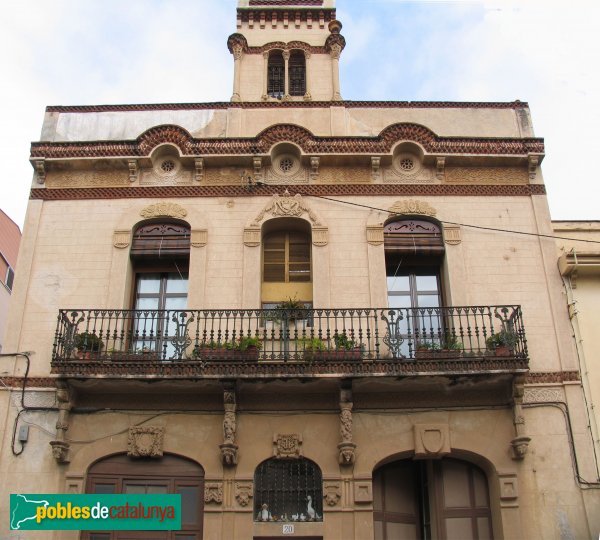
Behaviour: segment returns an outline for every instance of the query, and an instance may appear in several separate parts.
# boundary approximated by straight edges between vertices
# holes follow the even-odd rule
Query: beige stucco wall
[[[14,312],[6,343],[11,350],[35,350],[32,375],[47,374],[58,309],[72,308],[129,308],[131,293],[127,286],[130,270],[128,251],[113,246],[114,230],[132,230],[141,220],[140,211],[156,201],[149,199],[116,199],[98,205],[96,201],[52,201],[33,203],[25,233],[27,239],[35,238],[35,250],[24,240],[24,259],[29,249],[30,267],[25,266],[15,291],[23,306]],[[560,291],[560,282],[554,258],[545,256],[548,249],[554,254],[553,241],[536,237],[462,227],[462,243],[446,246],[446,265],[448,300],[452,305],[522,305],[532,369],[538,371],[571,370],[578,368],[568,332],[568,321]],[[234,198],[170,199],[184,209],[192,229],[208,229],[208,244],[204,247],[192,248],[190,272],[190,308],[257,308],[260,302],[260,247],[244,247],[243,231],[270,201],[270,197]],[[314,298],[316,307],[385,307],[387,297],[382,246],[369,246],[366,237],[366,225],[385,221],[387,214],[306,196],[305,201],[320,217],[329,230],[328,246],[313,246],[313,262],[321,271],[315,274]],[[544,197],[440,197],[418,197],[434,207],[440,220],[533,233],[537,232],[536,212],[531,200]],[[387,197],[352,197],[352,202],[384,209],[405,198]],[[39,218],[35,219],[34,208],[39,208]]]
[[[450,108],[424,107],[414,108],[382,107],[346,108],[341,104],[330,107],[303,107],[196,110],[107,112],[46,112],[40,140],[56,142],[65,141],[127,140],[134,139],[152,127],[164,124],[174,124],[182,127],[198,138],[227,137],[252,137],[271,125],[282,123],[303,125],[316,136],[376,136],[386,127],[397,122],[412,122],[426,126],[439,136],[492,137],[526,137],[533,136],[531,125],[520,122],[515,110],[510,108]],[[262,81],[262,55],[244,58],[243,65],[256,72],[255,76]],[[328,70],[323,60],[314,55],[309,60],[316,70]],[[321,83],[323,95],[329,93],[330,83]],[[318,84],[314,76],[309,84],[316,88]],[[330,95],[323,99],[331,99]]]

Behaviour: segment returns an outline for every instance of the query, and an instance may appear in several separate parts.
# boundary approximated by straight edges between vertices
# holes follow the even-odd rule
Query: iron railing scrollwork
[[[142,310],[72,309],[59,311],[53,351],[53,362],[65,362],[82,358],[109,361],[157,361],[161,362],[192,361],[296,362],[343,361],[435,360],[490,356],[505,356],[526,359],[528,354],[524,325],[520,306],[475,306],[424,308],[395,308],[200,310]]]

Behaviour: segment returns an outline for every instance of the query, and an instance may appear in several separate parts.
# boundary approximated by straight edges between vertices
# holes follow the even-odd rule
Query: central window
[[[267,72],[268,70],[267,95],[280,99],[285,95],[285,65],[283,56],[281,51],[273,51],[269,56]]]
[[[310,239],[306,234],[299,232],[275,232],[264,237],[264,261],[263,280],[267,282],[311,282]]]

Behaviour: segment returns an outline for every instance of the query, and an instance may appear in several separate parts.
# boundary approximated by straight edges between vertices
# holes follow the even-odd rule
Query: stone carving
[[[204,174],[204,158],[199,157],[194,159],[194,180],[198,182],[201,182],[203,178]]]
[[[69,419],[71,407],[72,406],[68,390],[61,381],[57,386],[56,398],[58,403],[58,418],[56,424],[56,440],[50,442],[54,459],[59,463],[69,463],[69,458],[70,445],[66,440],[66,433],[69,427]]]
[[[319,157],[314,156],[310,158],[311,171],[310,175],[310,179],[314,181],[316,179],[319,173],[319,169],[320,159]]]
[[[372,178],[375,182],[376,181],[378,180],[380,176],[380,171],[381,159],[382,158],[373,156],[371,159]]]
[[[529,443],[531,439],[525,433],[525,421],[523,412],[524,382],[524,376],[517,376],[513,382],[513,423],[515,427],[516,437],[511,440],[512,456],[514,460],[520,460],[524,458],[527,453]]]
[[[527,183],[527,172],[524,168],[514,167],[447,167],[445,171],[445,179],[447,183],[461,183],[466,184],[470,183],[479,184],[520,184]]]
[[[258,181],[262,180],[262,158],[260,157],[253,157],[254,180],[254,181]]]
[[[128,449],[127,453],[129,457],[148,457],[157,458],[162,457],[163,453],[164,434],[166,430],[162,427],[152,426],[134,426],[129,428],[128,445]]]
[[[354,482],[354,503],[370,503],[373,501],[372,486],[371,481],[360,481],[358,480]]]
[[[253,482],[235,482],[235,496],[236,500],[240,506],[244,507],[248,506],[250,502],[253,497]]]
[[[128,160],[129,180],[131,183],[135,182],[138,178],[138,172],[139,172],[137,160],[133,159],[129,159],[131,160]]]
[[[84,480],[84,474],[65,474],[65,488],[64,492],[70,494],[78,494],[83,492]]]
[[[445,157],[437,157],[436,160],[436,176],[438,180],[442,180],[444,179],[445,171]]]
[[[449,454],[451,451],[450,443],[449,428],[447,424],[416,424],[414,427],[414,436],[415,458],[439,458]]]
[[[517,501],[518,497],[518,479],[516,473],[504,473],[500,472],[498,476],[500,484],[500,501],[501,507],[517,507],[518,505]]]
[[[51,188],[88,187],[122,187],[128,184],[128,176],[123,170],[115,170],[111,171],[69,171],[53,172],[49,173],[46,179],[46,187]]]
[[[528,163],[529,179],[531,180],[535,180],[538,166],[539,166],[539,157],[534,155],[530,155],[528,158]]]
[[[311,221],[314,225],[321,225],[317,217],[307,204],[303,200],[301,195],[297,194],[292,197],[286,188],[282,196],[274,194],[271,200],[252,222],[251,227],[260,229],[260,225],[266,214],[270,214],[275,217],[299,217],[306,213]]]
[[[283,458],[290,459],[288,458],[297,459],[302,457],[302,436],[298,434],[279,434],[274,436],[273,443],[274,446],[273,451],[274,456],[279,459]]]
[[[564,389],[557,387],[551,388],[525,388],[523,400],[524,403],[542,403],[561,402],[565,402]]]
[[[435,208],[434,208],[426,202],[417,200],[404,200],[402,201],[397,201],[389,208],[389,212],[396,215],[407,214],[417,214],[431,216],[431,217],[435,216],[437,212]]]
[[[127,248],[130,244],[131,232],[130,230],[115,230],[113,234],[113,243],[114,247],[121,249]]]
[[[236,420],[236,397],[234,388],[229,385],[225,387],[223,395],[224,405],[223,434],[224,441],[220,446],[223,465],[228,466],[237,465],[237,452],[238,448],[235,441],[237,425]]]
[[[450,245],[456,245],[460,244],[462,240],[461,237],[461,229],[459,225],[444,225],[443,227],[444,235],[443,233],[444,238],[444,242]]]
[[[325,227],[313,227],[312,232],[312,244],[316,246],[323,246],[327,245],[328,241],[328,229]]]
[[[208,238],[208,231],[205,229],[197,229],[191,231],[191,246],[197,248],[206,246]]]
[[[385,183],[421,184],[434,183],[436,177],[432,168],[419,165],[414,171],[406,172],[399,170],[394,167],[387,167],[383,169]]]
[[[336,483],[324,483],[323,490],[324,488],[324,500],[328,506],[336,506],[339,502],[341,498],[341,487],[339,483],[335,482]]]
[[[343,386],[340,390],[340,435],[341,441],[338,445],[338,461],[340,465],[352,465],[355,461],[355,454],[356,444],[353,443],[353,425],[352,410],[353,406],[352,397],[352,388]]]
[[[185,218],[187,215],[187,211],[176,203],[161,202],[146,207],[140,212],[140,216],[147,219],[157,217],[171,217],[181,219]]]
[[[367,242],[371,245],[380,245],[384,243],[384,230],[383,225],[367,225],[367,231],[366,229],[367,237]]]
[[[244,231],[243,242],[245,246],[251,247],[255,247],[260,245],[261,241],[261,233],[260,228],[245,228]]]
[[[43,159],[37,159],[33,161],[35,170],[37,182],[40,184],[44,184],[46,179],[46,175],[45,160]]]
[[[324,167],[319,170],[318,184],[340,184],[344,185],[349,184],[368,184],[372,183],[372,169],[360,166],[353,167]]]
[[[223,498],[223,490],[222,483],[218,482],[214,482],[210,483],[206,483],[204,493],[204,503],[209,504],[213,503],[216,504],[222,504]]]

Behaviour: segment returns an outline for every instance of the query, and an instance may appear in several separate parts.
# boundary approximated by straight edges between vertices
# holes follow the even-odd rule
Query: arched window
[[[263,462],[257,467],[254,477],[254,521],[322,521],[323,512],[322,507],[322,476],[320,468],[313,462],[307,459],[281,459],[273,458]]]
[[[147,539],[151,533],[153,538],[164,540],[200,540],[202,536],[204,489],[204,472],[201,466],[191,460],[167,454],[160,459],[133,459],[124,454],[104,458],[92,465],[87,474],[86,493],[99,494],[182,494],[182,530],[175,532],[150,533],[146,531],[82,532],[82,540],[96,540]]]
[[[262,301],[264,307],[271,307],[283,301],[293,298],[304,303],[308,307],[312,301],[312,286],[311,251],[312,245],[310,227],[303,219],[276,218],[265,223],[263,230],[262,253]]]
[[[388,298],[388,307],[400,310],[402,316],[399,322],[399,327],[403,341],[393,353],[397,357],[411,357],[416,349],[426,343],[440,347],[447,329],[439,309],[443,304],[443,295],[440,269],[444,258],[444,244],[440,224],[417,217],[408,217],[388,222],[384,228],[384,241]]]
[[[163,359],[179,358],[183,350],[177,350],[170,338],[175,335],[175,323],[173,319],[173,311],[186,309],[187,305],[190,240],[190,228],[187,223],[161,221],[141,224],[134,232],[130,254],[135,276],[133,306],[135,311],[131,347],[133,352],[151,352]]]
[[[289,94],[292,96],[304,96],[306,93],[306,67],[305,56],[302,51],[293,51],[290,56],[289,63]]]
[[[281,99],[285,94],[285,65],[283,56],[281,51],[272,51],[269,56],[267,72],[268,81],[267,84],[267,93],[269,96]]]
[[[392,540],[403,538],[440,540],[447,539],[464,539],[481,540],[493,538],[490,504],[487,479],[483,471],[471,463],[449,458],[438,460],[406,460],[394,462],[377,469],[373,476],[373,496],[375,540]]]

